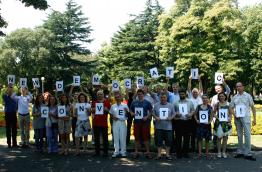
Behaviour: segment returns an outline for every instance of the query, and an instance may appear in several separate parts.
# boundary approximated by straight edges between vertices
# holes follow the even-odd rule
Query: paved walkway
[[[81,155],[76,157],[74,156],[72,152],[67,156],[63,156],[55,154],[50,155],[46,153],[41,154],[36,152],[35,153],[33,148],[27,149],[18,148],[14,149],[7,148],[5,145],[0,145],[0,171],[25,171],[29,172],[38,171],[59,171],[63,172],[72,171],[87,171],[91,172],[95,171],[106,172],[111,171],[118,172],[116,171],[127,172],[132,171],[155,172],[153,171],[162,172],[170,171],[175,172],[205,172],[209,171],[220,172],[262,172],[262,151],[258,151],[254,152],[257,159],[257,161],[250,161],[243,159],[234,159],[232,152],[227,159],[217,159],[215,154],[211,154],[211,159],[207,160],[204,158],[200,160],[198,159],[196,154],[190,154],[190,158],[176,159],[170,161],[164,160],[147,160],[143,155],[137,160],[133,160],[130,155],[126,158],[121,158],[113,159],[110,157],[106,158],[102,157],[92,157],[93,150],[89,150]]]

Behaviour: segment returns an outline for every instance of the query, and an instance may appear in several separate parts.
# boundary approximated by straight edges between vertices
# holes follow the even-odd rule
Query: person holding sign
[[[214,126],[214,135],[216,135],[218,139],[217,144],[218,153],[217,156],[219,158],[224,157],[222,158],[227,158],[226,151],[226,149],[228,137],[232,132],[232,127],[231,123],[232,115],[232,111],[229,107],[229,103],[227,101],[227,95],[223,92],[218,94],[218,99],[219,101],[215,107],[213,113],[214,113],[216,118]],[[221,152],[221,139],[222,141],[222,155]]]
[[[114,146],[115,150],[112,156],[114,158],[120,155],[121,153],[121,157],[126,157],[126,141],[127,129],[126,122],[125,122],[127,119],[127,114],[129,111],[128,105],[121,103],[123,99],[120,93],[117,94],[115,94],[115,96],[116,104],[113,104],[111,107],[109,112],[113,120],[113,128]],[[120,153],[119,155],[119,151],[120,149]],[[119,144],[120,142],[120,146]]]
[[[167,102],[167,94],[163,92],[160,95],[160,102],[155,104],[153,110],[153,116],[155,119],[155,127],[156,145],[158,148],[158,154],[156,159],[161,159],[161,152],[163,145],[164,147],[163,141],[165,142],[166,152],[166,157],[168,160],[172,160],[172,158],[170,154],[170,149],[172,145],[173,132],[172,131],[172,121],[174,117],[175,113],[174,108],[171,104]]]
[[[17,100],[13,98],[12,99],[13,91],[13,84],[9,83],[5,94],[3,96],[3,101],[5,114],[6,130],[6,136],[7,140],[8,148],[11,148],[11,139],[12,141],[12,147],[17,147],[17,114],[16,116],[17,108]]]
[[[175,119],[174,127],[176,136],[175,141],[177,157],[179,160],[183,156],[186,158],[188,158],[189,147],[190,129],[191,125],[190,121],[193,115],[194,111],[193,103],[188,99],[186,97],[186,90],[184,89],[180,89],[179,92],[179,98],[180,100],[175,103],[175,110],[176,114],[174,119]],[[182,146],[182,142],[183,144],[183,149]]]
[[[251,109],[253,114],[253,118],[252,125],[255,126],[256,124],[256,111],[254,105],[253,99],[252,99],[251,95],[244,91],[244,87],[242,83],[238,82],[236,85],[237,93],[232,99],[230,106],[234,111],[235,109],[235,123],[237,131],[238,137],[238,145],[237,154],[234,158],[239,158],[243,157],[246,159],[254,161],[256,160],[256,158],[252,156],[251,149],[251,122],[250,107]],[[243,134],[244,132],[245,139],[245,143],[243,146]]]
[[[81,92],[78,96],[78,103],[76,103],[74,111],[74,116],[77,117],[76,128],[75,133],[76,151],[75,155],[79,155],[80,153],[79,144],[80,146],[80,138],[84,137],[84,149],[86,149],[87,145],[88,137],[88,133],[91,129],[90,120],[89,122],[89,117],[91,114],[91,106],[88,102],[87,97],[84,93]]]
[[[29,135],[30,122],[29,105],[30,101],[31,103],[32,97],[32,96],[28,91],[27,87],[24,87],[20,89],[21,93],[21,96],[12,95],[12,98],[16,99],[18,103],[18,111],[19,125],[21,134],[22,148],[29,148]]]
[[[106,157],[108,156],[108,113],[111,106],[109,100],[104,98],[104,95],[103,90],[99,90],[97,93],[97,100],[92,102],[92,113],[93,123],[93,127],[95,142],[95,152],[94,156],[99,156],[100,154],[100,136],[102,136],[103,140],[103,148],[104,152],[103,156]]]
[[[152,106],[150,102],[144,99],[144,92],[142,89],[138,89],[137,92],[137,94],[138,100],[134,100],[131,105],[130,112],[133,117],[134,115],[134,126],[135,146],[135,150],[134,157],[136,160],[139,156],[138,151],[140,145],[140,141],[143,139],[144,144],[146,149],[146,157],[149,159],[151,159],[149,144],[150,132],[150,124],[151,118]]]
[[[46,120],[46,133],[48,148],[48,153],[57,153],[58,151],[58,114],[57,99],[53,95],[49,94],[48,102],[48,106],[49,110],[48,117]]]
[[[61,94],[60,97],[60,103],[58,107],[58,128],[61,140],[61,151],[58,153],[61,155],[68,155],[69,151],[69,146],[70,138],[69,136],[71,132],[71,121],[70,119],[72,115],[73,109],[70,103],[69,99],[65,94]]]
[[[205,143],[206,157],[208,160],[209,152],[209,142],[211,139],[212,135],[211,128],[211,124],[213,117],[213,112],[212,107],[207,103],[209,103],[209,99],[207,95],[203,95],[202,97],[203,103],[202,105],[198,105],[196,110],[194,114],[194,117],[197,123],[196,135],[198,142],[198,157],[201,158],[202,154],[202,140],[205,139]]]
[[[192,102],[194,106],[194,109],[196,109],[199,104],[200,106],[203,102],[202,101],[203,90],[201,78],[198,74],[199,88],[200,89],[194,88],[191,91],[192,85],[192,74],[191,74],[188,81],[188,87],[187,89],[188,97]],[[196,132],[197,124],[194,118],[192,118],[191,121],[191,148],[193,153],[195,150],[196,136]]]
[[[45,126],[45,117],[43,117],[44,114],[48,114],[48,112],[41,112],[41,107],[45,106],[44,105],[44,100],[42,94],[38,94],[35,99],[32,111],[33,121],[34,137],[35,141],[36,149],[38,152],[43,152],[43,142]]]

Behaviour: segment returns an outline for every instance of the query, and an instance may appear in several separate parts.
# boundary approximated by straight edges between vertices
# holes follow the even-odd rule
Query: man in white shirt
[[[244,91],[244,87],[242,83],[238,82],[236,85],[236,88],[238,92],[232,99],[230,106],[234,111],[235,109],[235,123],[237,131],[238,137],[238,145],[237,154],[234,158],[239,158],[244,157],[244,158],[249,160],[256,161],[256,158],[253,157],[251,151],[251,118],[250,109],[252,110],[253,118],[252,125],[255,126],[256,124],[256,111],[255,109],[253,100],[250,94],[249,94]],[[243,133],[245,138],[245,142],[243,145]]]

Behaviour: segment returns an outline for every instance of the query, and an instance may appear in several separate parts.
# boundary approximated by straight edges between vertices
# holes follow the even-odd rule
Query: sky
[[[100,49],[102,43],[107,42],[109,43],[111,38],[115,32],[119,30],[119,26],[127,23],[130,18],[130,14],[138,14],[144,9],[146,0],[74,0],[83,7],[82,10],[89,19],[90,24],[93,30],[91,34],[91,38],[95,40],[92,43],[86,46],[93,52],[95,52]],[[7,34],[19,28],[33,28],[42,24],[45,19],[46,21],[48,14],[51,14],[51,9],[59,11],[64,11],[67,0],[47,0],[50,8],[45,11],[36,10],[32,7],[25,7],[20,1],[16,0],[2,0],[1,7],[1,14],[8,23],[8,27],[2,30]],[[161,6],[168,10],[174,5],[174,0],[158,0]],[[248,5],[253,5],[257,3],[262,3],[262,0],[239,0],[240,7]]]

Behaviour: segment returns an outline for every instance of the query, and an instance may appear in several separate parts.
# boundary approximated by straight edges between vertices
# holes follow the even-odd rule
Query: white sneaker
[[[221,153],[217,153],[217,157],[220,158],[221,158]]]
[[[227,157],[226,153],[222,153],[222,157],[224,158],[228,158]]]
[[[119,154],[115,152],[112,154],[112,158],[116,158],[118,155]]]

